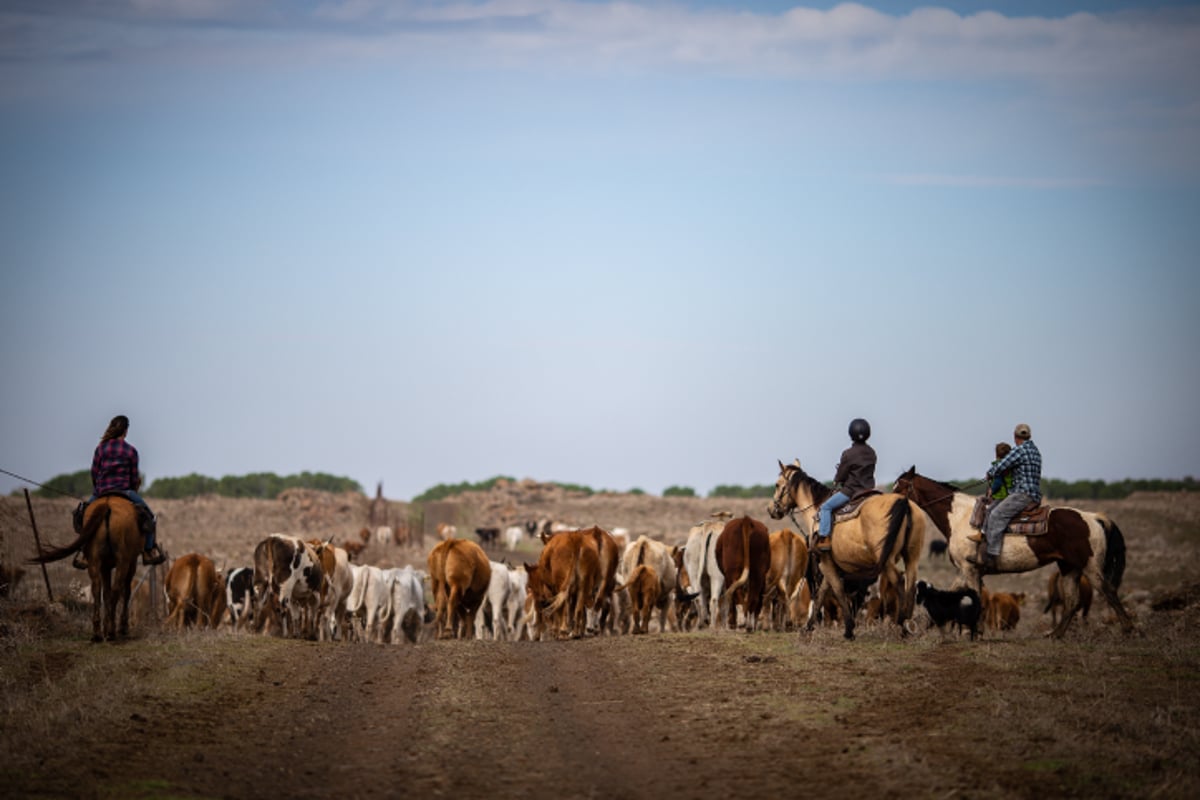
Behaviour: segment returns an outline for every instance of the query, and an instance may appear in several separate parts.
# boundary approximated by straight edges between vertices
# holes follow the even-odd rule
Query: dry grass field
[[[885,623],[861,626],[854,642],[843,641],[839,630],[820,627],[812,634],[710,631],[550,642],[424,641],[416,645],[368,645],[287,640],[221,631],[164,632],[151,618],[137,622],[129,642],[91,645],[90,611],[73,597],[81,574],[60,563],[48,569],[56,603],[48,604],[40,570],[31,567],[0,605],[0,784],[6,797],[605,797],[832,796],[867,793],[885,797],[1198,797],[1200,781],[1200,498],[1193,495],[1140,495],[1118,502],[1078,505],[1112,514],[1128,540],[1128,565],[1121,594],[1138,621],[1135,635],[1123,635],[1101,602],[1060,641],[1045,638],[1049,618],[1041,613],[1048,571],[987,579],[990,589],[1027,593],[1018,628],[971,641],[923,630],[907,638]],[[173,556],[200,551],[226,567],[249,563],[255,542],[274,530],[342,540],[357,535],[369,513],[367,498],[300,493],[278,501],[199,499],[156,503],[162,540]],[[460,531],[535,517],[629,529],[677,544],[691,525],[718,507],[766,520],[764,500],[730,502],[620,495],[573,495],[553,487],[523,483],[456,500]],[[22,497],[0,499],[0,556],[7,568],[33,551],[29,515]],[[68,542],[70,501],[33,501],[42,540]],[[363,558],[380,565],[422,564],[432,539],[403,546],[369,545]],[[954,569],[939,559],[925,559],[921,574],[939,586],[951,583]],[[510,560],[534,559],[538,543],[528,540]],[[389,510],[396,520],[407,519],[408,509],[396,502]]]

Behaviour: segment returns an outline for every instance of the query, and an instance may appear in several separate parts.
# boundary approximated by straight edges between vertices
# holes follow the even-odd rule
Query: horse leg
[[[116,641],[116,610],[118,601],[112,568],[107,568],[102,571],[102,587],[105,595],[104,610],[105,617],[104,622],[104,638],[109,641]]]
[[[825,555],[821,557],[820,566],[825,579],[822,588],[823,596],[828,590],[833,592],[844,620],[844,638],[849,640],[854,638],[855,619],[848,599],[845,593],[844,586],[831,557]]]
[[[1053,638],[1062,638],[1079,607],[1079,582],[1081,573],[1077,571],[1069,573],[1061,573],[1059,577],[1059,591],[1063,601],[1063,609],[1061,619],[1052,632]]]
[[[101,622],[101,614],[105,596],[101,576],[101,569],[98,558],[91,558],[89,553],[89,576],[91,583],[91,587],[93,603],[93,613],[92,617],[93,629],[92,642],[97,643],[103,641]]]
[[[1133,630],[1133,620],[1125,608],[1112,584],[1106,579],[1100,571],[1091,569],[1088,576],[1093,586],[1098,588],[1108,604],[1117,616],[1123,631],[1127,633]]]

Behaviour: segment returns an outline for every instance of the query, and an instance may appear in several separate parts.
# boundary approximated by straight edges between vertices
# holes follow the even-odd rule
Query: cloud
[[[298,37],[327,45],[340,59],[357,53],[364,58],[425,56],[516,64],[648,69],[701,67],[733,74],[855,80],[1029,79],[1043,81],[1166,82],[1194,89],[1193,75],[1200,74],[1200,14],[1190,11],[1071,15],[1063,18],[1009,17],[989,10],[964,16],[948,9],[922,8],[897,16],[849,2],[826,10],[798,7],[775,14],[677,4],[599,3],[564,0],[491,0],[487,2],[401,2],[394,0],[328,0],[324,2],[234,2],[230,0],[122,0],[46,4],[28,1],[9,5],[0,17],[0,59],[64,59],[77,50],[115,52],[118,57],[135,61],[171,38],[207,43],[216,58],[228,47],[279,48],[282,56]],[[262,37],[230,41],[221,31],[262,30]]]

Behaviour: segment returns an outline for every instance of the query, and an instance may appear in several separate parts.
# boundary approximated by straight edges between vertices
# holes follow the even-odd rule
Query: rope
[[[84,498],[70,494],[70,493],[52,486],[41,483],[1,468],[0,473],[10,476],[31,484],[83,502]]]

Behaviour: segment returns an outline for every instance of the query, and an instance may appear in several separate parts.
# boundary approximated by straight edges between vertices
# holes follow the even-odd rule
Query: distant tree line
[[[338,493],[350,491],[362,493],[361,485],[349,478],[305,471],[296,475],[280,476],[273,473],[253,473],[241,476],[225,476],[218,479],[194,473],[181,477],[158,478],[141,492],[144,497],[156,499],[178,499],[208,494],[215,494],[228,497],[273,499],[286,489],[301,488]],[[92,494],[91,470],[82,470],[77,472],[55,476],[35,493],[42,497],[53,497],[62,494],[85,498]]]
[[[357,482],[349,478],[307,471],[285,477],[263,472],[217,479],[195,473],[180,477],[155,479],[142,493],[146,498],[177,499],[207,494],[233,497],[272,499],[287,489],[300,488],[339,493],[364,491]],[[1102,480],[1065,481],[1052,478],[1042,478],[1042,490],[1045,497],[1063,500],[1122,499],[1137,491],[1158,492],[1199,491],[1200,482],[1190,475],[1181,479],[1126,479],[1109,483]],[[37,496],[49,498],[64,495],[85,498],[92,493],[90,469],[54,476],[33,493]],[[465,492],[490,490],[500,481],[517,482],[510,476],[496,476],[483,481],[436,485],[414,498],[413,503],[436,501]],[[713,488],[706,497],[743,499],[768,498],[774,494],[774,484],[746,486],[721,484]],[[948,482],[968,493],[980,494],[986,489],[983,481],[967,479]],[[662,497],[698,497],[693,487],[673,485],[663,490]],[[563,490],[591,496],[596,493],[591,487],[573,483],[549,482]],[[644,490],[633,488],[628,494],[645,495]]]
[[[775,488],[774,484],[763,484],[746,487],[738,485],[719,485],[713,488],[708,494],[708,498],[731,498],[740,499],[769,498],[773,496]]]
[[[271,499],[276,497],[285,490],[296,488],[309,489],[334,493],[351,492],[363,493],[362,486],[350,478],[306,471],[284,477],[266,471],[239,476],[228,475],[218,479],[194,473],[181,477],[155,479],[143,494],[148,498],[177,499],[206,494],[215,494],[226,497]]]

